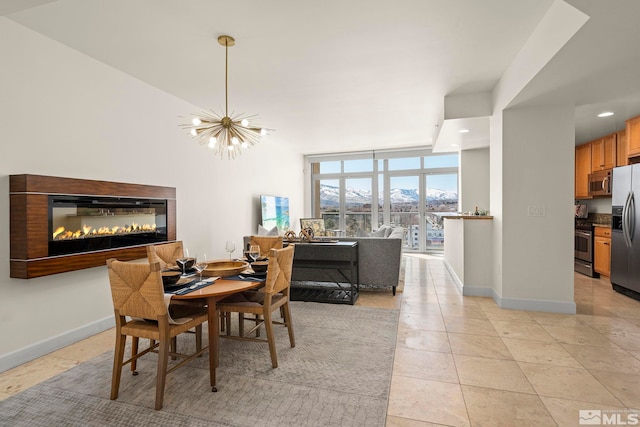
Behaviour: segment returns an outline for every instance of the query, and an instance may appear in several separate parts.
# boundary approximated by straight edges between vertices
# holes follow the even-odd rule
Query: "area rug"
[[[126,367],[123,372],[119,398],[114,401],[109,400],[113,352],[108,352],[5,400],[0,402],[1,424],[15,426],[150,426],[158,427],[193,426],[385,426],[387,407],[399,314],[399,310],[305,302],[292,302],[292,315],[297,347],[290,348],[286,328],[275,326],[279,367],[272,370],[267,344],[223,339],[220,345],[220,366],[217,370],[217,394],[210,391],[206,355],[168,375],[163,410],[154,411],[156,354],[146,355],[138,363],[138,376],[130,376]],[[180,336],[178,346],[185,347],[194,345],[192,336]]]

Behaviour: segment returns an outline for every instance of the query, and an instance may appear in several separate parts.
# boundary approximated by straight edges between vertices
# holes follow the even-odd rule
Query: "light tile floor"
[[[613,291],[607,278],[595,279],[575,274],[575,298],[578,314],[568,315],[500,309],[491,298],[463,297],[446,270],[441,257],[431,255],[405,254],[404,290],[394,298],[387,292],[363,292],[356,305],[401,309],[388,412],[387,427],[459,426],[579,426],[579,410],[607,410],[640,409],[640,303]],[[0,399],[8,397],[113,348],[113,331],[109,330],[0,374]]]

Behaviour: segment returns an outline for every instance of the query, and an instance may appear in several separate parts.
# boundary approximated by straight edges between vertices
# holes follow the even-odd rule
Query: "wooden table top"
[[[180,300],[215,297],[219,297],[229,295],[247,290],[258,287],[263,285],[263,282],[258,282],[235,280],[229,280],[222,278],[220,278],[210,285],[207,286],[182,295],[173,295],[172,299]]]

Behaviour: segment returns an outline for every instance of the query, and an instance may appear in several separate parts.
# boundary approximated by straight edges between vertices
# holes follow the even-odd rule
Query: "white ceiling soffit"
[[[570,4],[588,15],[589,19],[573,38],[567,42],[560,53],[552,58],[548,63],[517,96],[511,104],[520,106],[571,103],[576,106],[576,144],[580,144],[618,130],[624,129],[626,119],[640,115],[640,80],[638,72],[640,68],[640,32],[637,28],[640,14],[640,0],[618,0],[611,2],[596,0],[565,0]],[[596,116],[603,111],[612,111],[616,115],[604,118]]]
[[[508,68],[492,92],[483,94],[470,94],[444,97],[444,123],[434,146],[434,152],[448,151],[455,147],[463,150],[489,146],[489,118],[494,111],[502,111],[526,87],[554,56],[558,55],[567,42],[575,35],[589,18],[581,11],[562,1],[555,1],[549,9]],[[472,136],[471,132],[460,135],[455,135],[468,125],[460,122],[465,117],[469,119],[476,118],[473,122],[478,128],[485,129],[485,133]],[[443,132],[446,128],[449,132]]]
[[[16,12],[43,5],[54,1],[56,0],[0,0],[0,16],[8,15]]]
[[[264,142],[282,144],[303,154],[431,146],[434,126],[441,122],[443,97],[448,94],[490,91],[508,68],[554,0],[369,0],[302,2],[293,0],[245,1],[193,0],[184,3],[171,0],[59,0],[7,15],[14,21],[203,109],[220,109],[224,102],[224,51],[216,41],[217,36],[230,33],[236,40],[236,46],[229,50],[229,107],[238,113],[259,114],[260,124],[276,130]]]
[[[454,152],[487,147],[489,146],[489,117],[478,117],[454,119],[445,120],[441,128],[437,142],[434,146],[432,151],[435,153]]]

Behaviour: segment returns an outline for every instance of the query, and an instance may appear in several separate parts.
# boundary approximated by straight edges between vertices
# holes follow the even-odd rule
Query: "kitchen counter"
[[[456,219],[475,220],[492,220],[494,216],[486,215],[470,215],[456,214],[452,214],[450,215],[443,215],[442,218],[445,219]]]

